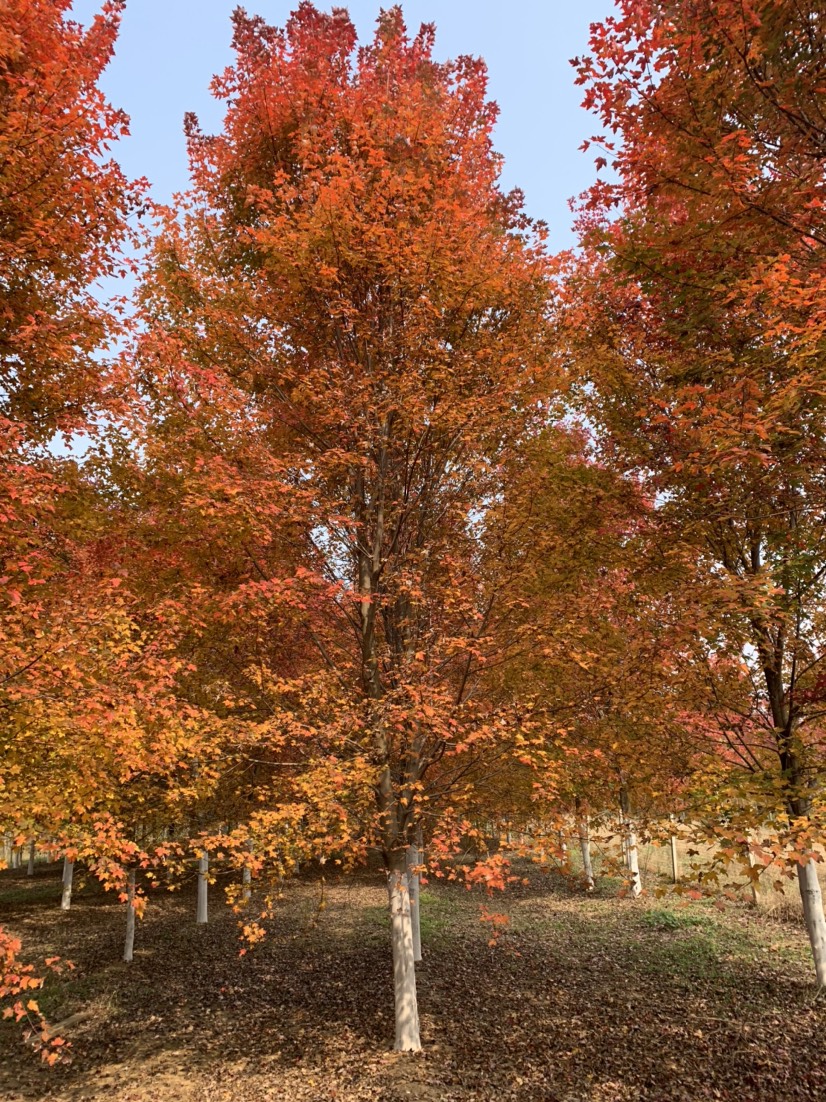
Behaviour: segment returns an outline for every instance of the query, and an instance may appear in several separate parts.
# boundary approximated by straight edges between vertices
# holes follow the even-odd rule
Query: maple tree
[[[213,90],[227,105],[224,131],[209,138],[187,120],[193,189],[164,225],[143,294],[146,328],[139,353],[151,410],[147,456],[185,439],[187,504],[220,524],[230,513],[237,518],[235,575],[204,582],[222,633],[230,610],[243,619],[244,641],[230,628],[235,654],[219,645],[226,719],[278,778],[255,821],[283,830],[298,812],[305,827],[330,854],[375,847],[385,856],[390,885],[398,1049],[420,1047],[405,855],[422,820],[432,835],[458,811],[448,797],[483,769],[485,755],[508,731],[472,693],[492,650],[498,589],[476,574],[488,503],[501,491],[502,462],[541,413],[539,377],[546,371],[548,277],[541,240],[521,210],[521,196],[499,190],[500,159],[490,147],[495,107],[485,99],[485,67],[469,57],[442,64],[432,59],[433,27],[408,38],[398,7],[381,14],[373,42],[357,50],[354,26],[342,9],[326,15],[303,2],[282,31],[239,11],[234,16],[236,63],[214,81]]]
[[[92,731],[109,761],[123,751],[111,739],[129,710],[125,702],[114,705],[119,661],[135,649],[115,578],[90,551],[90,486],[70,449],[73,441],[94,435],[102,417],[118,410],[117,374],[102,356],[120,331],[121,299],[102,301],[94,286],[125,271],[121,246],[128,234],[128,217],[141,203],[142,186],[129,184],[107,150],[126,129],[126,118],[107,103],[96,83],[113,50],[122,5],[107,2],[87,30],[67,19],[68,0],[5,0],[0,7],[0,481],[2,532],[0,583],[0,693],[0,820],[19,842],[36,835],[54,850],[75,851],[77,817],[94,833],[93,806],[112,793],[113,776],[101,777]],[[4,935],[5,996],[26,985],[26,969],[14,963],[18,943]],[[51,1060],[63,1042],[40,1030],[45,1056]],[[38,1015],[33,998],[25,1013]],[[101,779],[93,800],[94,777]]]
[[[571,321],[587,328],[588,346],[578,342],[581,371],[596,384],[586,402],[612,462],[643,477],[659,500],[658,514],[685,552],[705,565],[704,596],[718,626],[703,628],[715,652],[742,660],[760,680],[754,699],[773,736],[775,767],[764,772],[764,805],[750,804],[751,819],[759,825],[782,793],[790,845],[787,855],[797,870],[819,983],[826,981],[826,928],[813,855],[813,843],[822,836],[823,503],[823,216],[824,56],[820,6],[772,0],[675,3],[623,1],[616,16],[592,28],[591,55],[578,61],[579,79],[608,133],[597,138],[616,173],[593,185],[579,217],[586,259],[571,264]]]

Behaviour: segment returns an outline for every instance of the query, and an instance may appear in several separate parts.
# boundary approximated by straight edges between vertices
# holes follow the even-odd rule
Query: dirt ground
[[[394,1054],[390,952],[384,888],[379,875],[327,882],[322,910],[319,880],[311,874],[288,886],[265,943],[240,959],[236,917],[226,908],[219,886],[212,888],[210,925],[194,925],[194,893],[156,894],[138,929],[134,963],[121,963],[124,908],[91,884],[77,891],[70,913],[59,910],[59,869],[40,865],[33,880],[22,871],[0,871],[0,920],[22,936],[32,958],[54,952],[75,961],[75,972],[49,981],[41,1001],[53,1023],[70,1018],[71,1064],[45,1069],[8,1022],[0,1028],[0,1099],[4,1102],[102,1102],[403,1102],[507,1102],[665,1102],[826,1100],[826,995],[817,1000],[804,929],[787,915],[782,921],[734,903],[721,913],[708,904],[656,898],[616,899],[616,883],[601,880],[593,897],[557,876],[530,871],[530,882],[490,901],[455,885],[430,883],[422,903],[424,959],[417,976],[424,1051],[416,1056]],[[491,924],[480,921],[480,904],[511,917],[496,945],[490,947]]]

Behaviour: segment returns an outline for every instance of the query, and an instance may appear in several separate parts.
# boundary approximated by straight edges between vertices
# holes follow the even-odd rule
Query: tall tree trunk
[[[207,924],[208,920],[208,881],[209,859],[206,851],[202,851],[198,860],[197,899],[196,924]]]
[[[418,963],[422,961],[421,946],[420,903],[420,877],[418,872],[413,870],[420,863],[419,845],[415,842],[407,847],[407,870],[410,898],[411,924],[414,962]]]
[[[409,885],[407,875],[405,850],[392,852],[388,883],[391,921],[395,1006],[395,1051],[419,1051],[421,1047],[418,1015]]]
[[[64,857],[63,873],[62,880],[62,891],[61,908],[65,911],[70,910],[73,886],[74,861]]]
[[[815,965],[818,986],[823,987],[826,983],[826,916],[824,916],[822,894],[818,876],[817,864],[814,860],[810,860],[803,865],[798,864],[798,881],[805,919]]]
[[[35,839],[30,840],[27,868],[27,876],[34,876],[35,868],[36,844]]]
[[[136,870],[131,868],[128,873],[127,882],[126,930],[123,960],[128,963],[133,960],[135,929],[135,904]]]

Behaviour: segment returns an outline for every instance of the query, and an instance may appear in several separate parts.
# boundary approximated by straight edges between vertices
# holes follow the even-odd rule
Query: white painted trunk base
[[[412,871],[419,863],[420,859],[418,846],[414,844],[407,847],[407,861],[410,902],[411,926],[414,962],[418,963],[422,961],[421,940],[420,909],[420,878],[418,873]]]
[[[70,910],[73,885],[74,861],[64,858],[62,885],[62,891],[61,908],[65,911]]]
[[[583,875],[586,885],[586,887],[589,892],[594,890],[595,884],[591,858],[591,852],[589,832],[589,827],[587,819],[582,819],[579,824],[579,838],[583,869]]]
[[[391,923],[391,939],[393,959],[395,1010],[395,1051],[419,1051],[421,1047],[418,1015],[409,886],[404,868],[389,871],[388,883]]]
[[[627,837],[627,848],[628,868],[630,875],[630,892],[633,897],[639,897],[642,891],[641,877],[639,868],[637,838],[633,826],[630,822],[626,825],[628,830]]]
[[[128,871],[127,884],[126,931],[123,960],[129,964],[133,959],[135,932],[135,899],[136,871],[132,869]]]
[[[824,915],[822,894],[818,877],[817,864],[813,859],[802,865],[798,865],[798,883],[816,972],[818,987],[826,986],[826,919]]]

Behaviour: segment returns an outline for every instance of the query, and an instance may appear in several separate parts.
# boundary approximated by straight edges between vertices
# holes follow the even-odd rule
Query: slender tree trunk
[[[798,883],[816,971],[818,986],[823,987],[826,983],[826,918],[824,914],[822,894],[818,876],[817,863],[810,859],[805,865],[798,865]]]
[[[199,856],[198,865],[197,896],[197,901],[196,924],[207,924],[208,920],[208,880],[209,860],[207,852],[203,851]]]
[[[35,868],[36,844],[34,839],[30,840],[27,868],[27,876],[34,876]]]
[[[62,891],[61,908],[65,911],[70,910],[73,886],[74,861],[64,857],[62,884]]]
[[[630,876],[630,891],[632,896],[636,898],[641,894],[642,888],[638,859],[637,838],[631,815],[630,800],[626,784],[622,783],[620,791],[620,800],[623,823],[623,832],[625,839],[625,847],[627,865]]]
[[[421,1047],[417,1003],[413,941],[410,904],[410,895],[406,867],[406,857],[404,849],[391,854],[391,865],[388,876],[388,884],[390,905],[395,1005],[395,1051],[419,1051]]]
[[[126,933],[123,960],[128,963],[133,960],[135,929],[135,904],[136,870],[131,868],[128,873],[127,883]]]
[[[641,894],[642,888],[638,859],[637,838],[633,824],[630,820],[628,826],[628,865],[631,878],[631,885],[630,890],[633,897],[637,897]]]
[[[759,907],[760,901],[760,892],[757,879],[754,878],[750,880],[750,889],[752,898],[752,902],[755,908]],[[747,848],[747,855],[749,868],[753,869],[757,867],[757,862],[751,848],[751,838],[749,838],[746,844]]]
[[[672,834],[670,838],[670,846],[672,873],[672,879],[675,884],[679,882],[680,878],[679,861],[677,842],[677,837]]]
[[[241,897],[244,904],[248,903],[251,897],[251,870],[249,866],[245,865],[242,870],[242,892]],[[248,839],[246,847],[249,853],[253,853],[253,844],[252,839]]]
[[[407,862],[411,917],[411,926],[414,962],[418,963],[422,961],[421,944],[420,905],[420,878],[418,872],[413,871],[420,861],[419,848],[416,842],[407,847]]]
[[[587,891],[592,892],[595,886],[594,876],[592,866],[588,819],[587,815],[581,815],[578,820],[578,830],[583,869],[583,875],[586,885]]]

